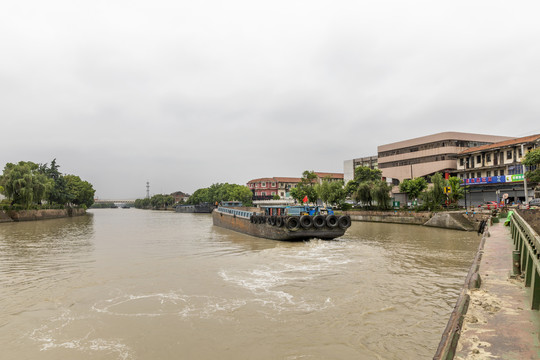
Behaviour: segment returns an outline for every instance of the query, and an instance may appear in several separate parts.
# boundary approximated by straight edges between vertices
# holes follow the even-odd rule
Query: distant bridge
[[[124,204],[134,204],[135,200],[131,199],[96,199],[95,198],[94,203],[98,204],[101,203],[105,203]]]

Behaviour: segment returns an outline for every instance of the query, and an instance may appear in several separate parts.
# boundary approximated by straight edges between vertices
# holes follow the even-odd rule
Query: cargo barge
[[[176,212],[183,213],[211,213],[212,211],[215,207],[209,204],[205,203],[201,204],[193,205],[177,205],[176,208]]]
[[[346,231],[351,225],[351,218],[347,215],[337,216],[331,211],[318,207],[299,206],[293,207],[269,207],[254,211],[250,208],[220,206],[212,212],[214,225],[246,234],[263,238],[286,241],[301,241],[316,238],[326,240],[334,239],[344,235]]]

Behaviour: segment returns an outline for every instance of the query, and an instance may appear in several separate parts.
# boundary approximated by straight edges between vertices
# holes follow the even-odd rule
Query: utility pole
[[[522,165],[522,169],[524,182],[524,187],[525,203],[523,204],[527,205],[529,201],[528,200],[527,180],[525,176],[525,165]],[[524,144],[521,144],[521,156],[522,162],[525,155],[524,150]]]

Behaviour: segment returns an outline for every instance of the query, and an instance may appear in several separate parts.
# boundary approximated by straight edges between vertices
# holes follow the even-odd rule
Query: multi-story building
[[[459,153],[468,148],[490,144],[511,139],[511,137],[457,132],[443,132],[435,134],[378,146],[378,167],[382,172],[383,177],[393,181],[396,185],[405,179],[408,179],[432,175],[438,172],[444,173],[447,176],[455,175],[457,170],[457,162]]]
[[[295,187],[301,182],[301,178],[283,177],[269,177],[267,178],[261,178],[250,180],[247,184],[248,188],[252,190],[254,197],[262,197],[279,195],[282,198],[290,198],[290,193],[289,195],[290,189]]]
[[[318,172],[314,172],[317,177],[316,181],[320,184],[324,181],[328,181],[332,182],[339,181],[343,181],[344,179],[344,174],[342,173],[336,173]]]
[[[525,202],[525,195],[523,177],[524,171],[521,161],[527,152],[540,147],[540,134],[523,137],[466,149],[458,154],[457,174],[468,187],[469,201],[476,204],[486,201],[499,201],[505,193],[510,202]],[[532,188],[528,187],[528,198],[533,196]]]
[[[291,199],[290,190],[298,185],[302,179],[293,177],[269,177],[267,178],[260,178],[251,180],[246,184],[252,191],[254,196],[258,198],[270,197],[277,195],[284,199]],[[316,181],[319,183],[326,180],[333,181],[343,181],[343,174],[337,173],[314,172],[318,177]]]
[[[353,180],[355,175],[355,169],[358,167],[367,167],[371,169],[378,169],[378,160],[377,156],[370,156],[366,157],[358,158],[350,160],[344,160],[344,179],[345,185],[349,181]]]

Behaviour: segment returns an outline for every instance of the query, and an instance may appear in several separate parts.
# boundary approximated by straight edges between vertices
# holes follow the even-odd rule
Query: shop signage
[[[460,186],[471,185],[494,184],[499,183],[519,182],[524,180],[524,174],[514,174],[516,175],[498,176],[487,177],[471,178],[463,179]]]

